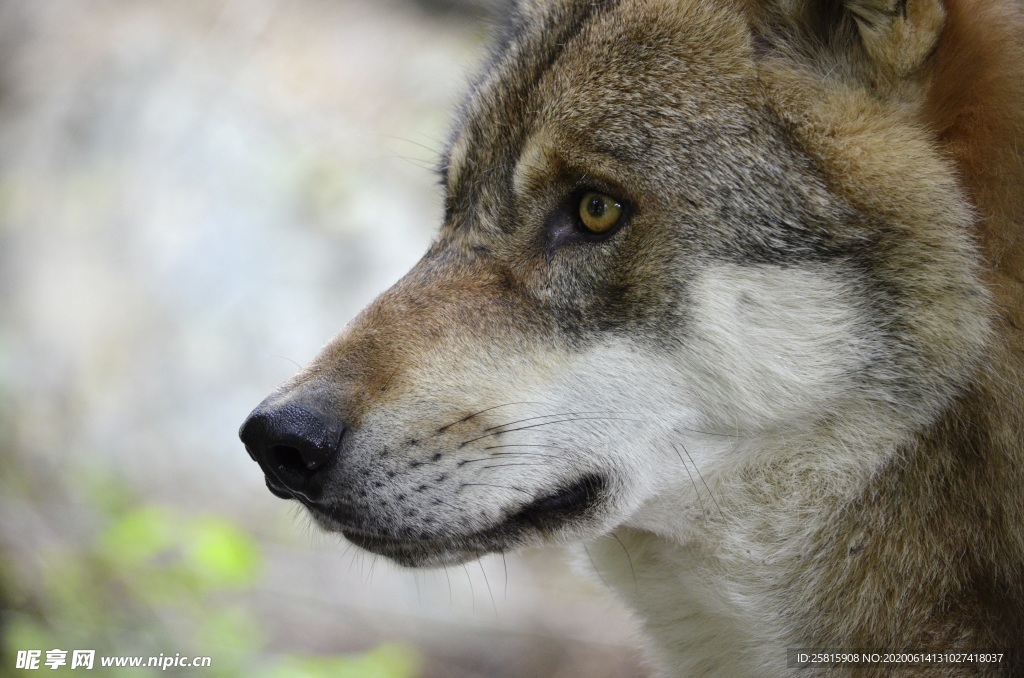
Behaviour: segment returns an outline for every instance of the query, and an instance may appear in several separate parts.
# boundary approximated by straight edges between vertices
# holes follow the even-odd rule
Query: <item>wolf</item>
[[[239,432],[273,494],[302,503],[321,527],[404,566],[439,567],[542,543],[583,543],[591,566],[638,612],[656,669],[669,676],[783,676],[796,672],[797,651],[919,653],[897,664],[861,662],[862,675],[1024,675],[1024,337],[1024,6],[1016,0],[520,0],[510,7],[486,65],[471,87],[440,163],[445,215],[436,239],[413,269],[363,311],[303,369],[255,408]],[[835,675],[850,669],[819,655],[800,675]]]

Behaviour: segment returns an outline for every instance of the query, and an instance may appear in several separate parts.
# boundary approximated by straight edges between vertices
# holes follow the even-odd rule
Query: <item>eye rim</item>
[[[580,182],[564,194],[556,210],[550,212],[546,221],[545,247],[549,264],[556,252],[565,247],[576,245],[598,245],[610,239],[617,233],[632,222],[636,210],[632,199],[617,197],[627,192],[617,189],[605,182],[596,182],[592,181]],[[587,229],[580,217],[580,205],[584,196],[592,192],[607,196],[621,206],[621,213],[615,225],[603,233],[596,233]]]
[[[592,236],[607,237],[619,227],[626,216],[626,202],[607,192],[593,188],[588,188],[578,192],[577,213],[578,224],[582,231]],[[591,209],[599,200],[603,205],[602,214],[595,214]],[[588,214],[594,220],[588,222]]]

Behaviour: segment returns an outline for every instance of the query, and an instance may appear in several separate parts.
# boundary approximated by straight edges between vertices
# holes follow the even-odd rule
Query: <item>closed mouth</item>
[[[461,563],[491,553],[508,551],[553,534],[559,529],[585,519],[596,511],[605,493],[606,483],[604,476],[591,474],[531,502],[490,527],[464,534],[455,533],[432,536],[395,536],[354,526],[351,514],[304,502],[311,512],[335,531],[339,531],[353,544],[373,553],[387,557],[402,565],[413,567],[436,566]]]

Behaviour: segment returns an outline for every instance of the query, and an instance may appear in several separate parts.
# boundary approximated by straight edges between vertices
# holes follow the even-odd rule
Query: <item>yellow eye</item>
[[[603,234],[608,232],[618,224],[622,217],[623,207],[620,202],[608,195],[596,192],[588,192],[582,197],[579,207],[579,213],[582,224],[589,232],[596,234]]]

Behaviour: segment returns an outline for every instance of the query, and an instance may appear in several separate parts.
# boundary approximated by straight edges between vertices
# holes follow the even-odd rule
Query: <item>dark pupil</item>
[[[595,197],[589,202],[588,211],[592,216],[599,218],[604,215],[606,208],[605,201],[599,197]]]

